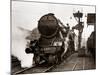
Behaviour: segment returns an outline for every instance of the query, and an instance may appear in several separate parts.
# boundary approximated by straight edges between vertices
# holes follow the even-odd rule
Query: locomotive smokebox
[[[56,35],[57,32],[59,27],[58,22],[56,18],[53,13],[48,13],[50,14],[47,14],[41,17],[39,21],[38,22],[38,29],[40,33],[41,35],[42,33],[42,36],[46,38],[50,38]]]

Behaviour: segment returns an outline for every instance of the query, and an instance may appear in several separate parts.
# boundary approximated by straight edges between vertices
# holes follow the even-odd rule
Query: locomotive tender
[[[30,44],[28,48],[25,49],[26,53],[32,53],[34,54],[34,58],[33,59],[35,62],[35,64],[39,64],[42,60],[45,60],[45,62],[52,64],[60,62],[63,57],[62,55],[65,49],[64,50],[65,43],[64,45],[65,38],[64,38],[65,36],[66,34],[67,35],[69,30],[67,29],[65,33],[64,32],[60,26],[58,21],[56,17],[55,18],[54,14],[50,13],[49,14],[45,14],[47,15],[42,16],[38,22],[38,28],[39,32],[41,35],[39,39],[38,40],[30,41]],[[65,35],[62,34],[63,32]]]

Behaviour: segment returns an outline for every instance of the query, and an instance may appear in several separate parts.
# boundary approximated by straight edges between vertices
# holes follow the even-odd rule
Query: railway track
[[[86,59],[86,57],[78,57],[78,54],[77,53],[75,53],[69,57],[69,58],[62,62],[60,65],[57,66],[57,67],[51,70],[51,72],[62,72],[62,71],[77,71],[77,70],[85,70],[87,66],[86,66],[86,63],[89,63],[89,62],[87,62],[87,60],[88,58]],[[90,62],[90,63],[92,63]]]
[[[81,58],[79,57],[74,65],[73,64],[72,71],[79,70],[85,70],[85,58],[83,57],[82,56],[80,61],[79,59]]]
[[[67,58],[69,58],[67,57],[71,55],[70,53],[69,55],[64,57],[64,58],[60,63],[52,65],[44,64],[40,63],[39,65],[33,65],[32,67],[28,68],[22,68],[19,66],[15,66],[19,68],[19,69],[13,72],[12,71],[12,75],[23,74],[27,74],[38,73],[42,73],[49,72],[57,66],[59,66],[59,64],[60,64]]]
[[[14,73],[12,73],[12,75],[16,75],[21,73],[34,67],[36,66],[33,66],[29,68],[25,68]]]
[[[52,66],[44,65],[40,64],[42,65],[37,65],[39,66],[35,65],[29,68],[25,68],[14,73],[12,75],[23,74],[27,74],[30,73],[28,74],[35,73],[43,73],[48,72],[57,65],[50,65]]]
[[[94,69],[95,68],[95,64],[93,64],[93,62],[92,58],[88,57],[78,57],[78,55],[79,54],[75,53],[69,57],[65,60],[60,63],[61,64],[49,65],[50,66],[43,64],[39,65],[31,67],[32,68],[25,68],[25,69],[14,72],[13,75],[20,74],[27,74],[38,73],[53,72],[69,71],[86,70],[89,69]]]

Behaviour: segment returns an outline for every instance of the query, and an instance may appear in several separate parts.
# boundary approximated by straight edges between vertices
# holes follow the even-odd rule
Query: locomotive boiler
[[[65,38],[64,40],[65,35],[61,34],[63,33],[63,30],[61,30],[61,26],[60,28],[59,23],[57,19],[54,15],[55,14],[50,13],[48,14],[47,14],[41,17],[39,21],[38,22],[38,30],[41,35],[39,39],[38,40],[30,41],[30,44],[28,48],[25,49],[26,53],[32,53],[34,54],[34,58],[33,59],[35,62],[35,64],[39,64],[40,62],[44,60],[46,62],[52,64],[60,62],[63,56],[62,55],[65,49],[64,48],[65,44],[64,43]],[[66,33],[67,36],[69,30],[66,30],[66,32],[64,34]]]

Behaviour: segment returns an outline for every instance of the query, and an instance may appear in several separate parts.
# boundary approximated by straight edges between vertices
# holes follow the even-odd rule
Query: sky
[[[37,27],[38,19],[39,21],[40,17],[48,13],[54,13],[56,17],[60,19],[64,24],[69,23],[71,27],[72,26],[76,24],[77,24],[76,21],[73,16],[73,12],[77,11],[79,10],[83,12],[85,16],[87,13],[95,13],[95,7],[93,6],[85,6],[73,5],[75,6],[71,5],[69,5],[65,4],[67,5],[63,4],[65,5],[61,4],[56,4],[42,3],[26,2],[16,1],[12,1],[12,25],[14,26],[18,25],[23,27],[27,27],[27,29],[34,29],[32,28]],[[72,17],[72,19],[69,18]],[[83,17],[84,19],[84,16]]]
[[[23,32],[19,30],[18,31],[18,27],[21,27],[31,31],[33,29],[37,27],[39,19],[44,15],[50,13],[54,13],[56,17],[57,18],[61,20],[64,25],[67,25],[65,24],[69,23],[70,27],[74,26],[78,23],[77,22],[73,16],[73,13],[78,11],[79,9],[82,13],[83,11],[83,16],[82,21],[84,21],[84,28],[82,36],[83,39],[84,37],[87,41],[87,39],[91,33],[94,29],[94,27],[92,26],[87,27],[86,19],[87,13],[95,13],[95,6],[87,6],[75,5],[59,4],[42,3],[26,2],[16,1],[12,1],[11,16],[12,14],[12,54],[19,58],[22,64],[22,67],[28,67],[26,66],[30,67],[32,63],[32,59],[34,55],[29,55],[25,54],[25,50],[24,52],[26,46],[27,40],[26,42],[25,38],[28,34],[27,32]],[[77,31],[75,31],[75,32],[78,36]],[[26,60],[28,59],[29,61]],[[84,43],[83,41],[82,43]],[[19,52],[20,50],[20,54]]]

